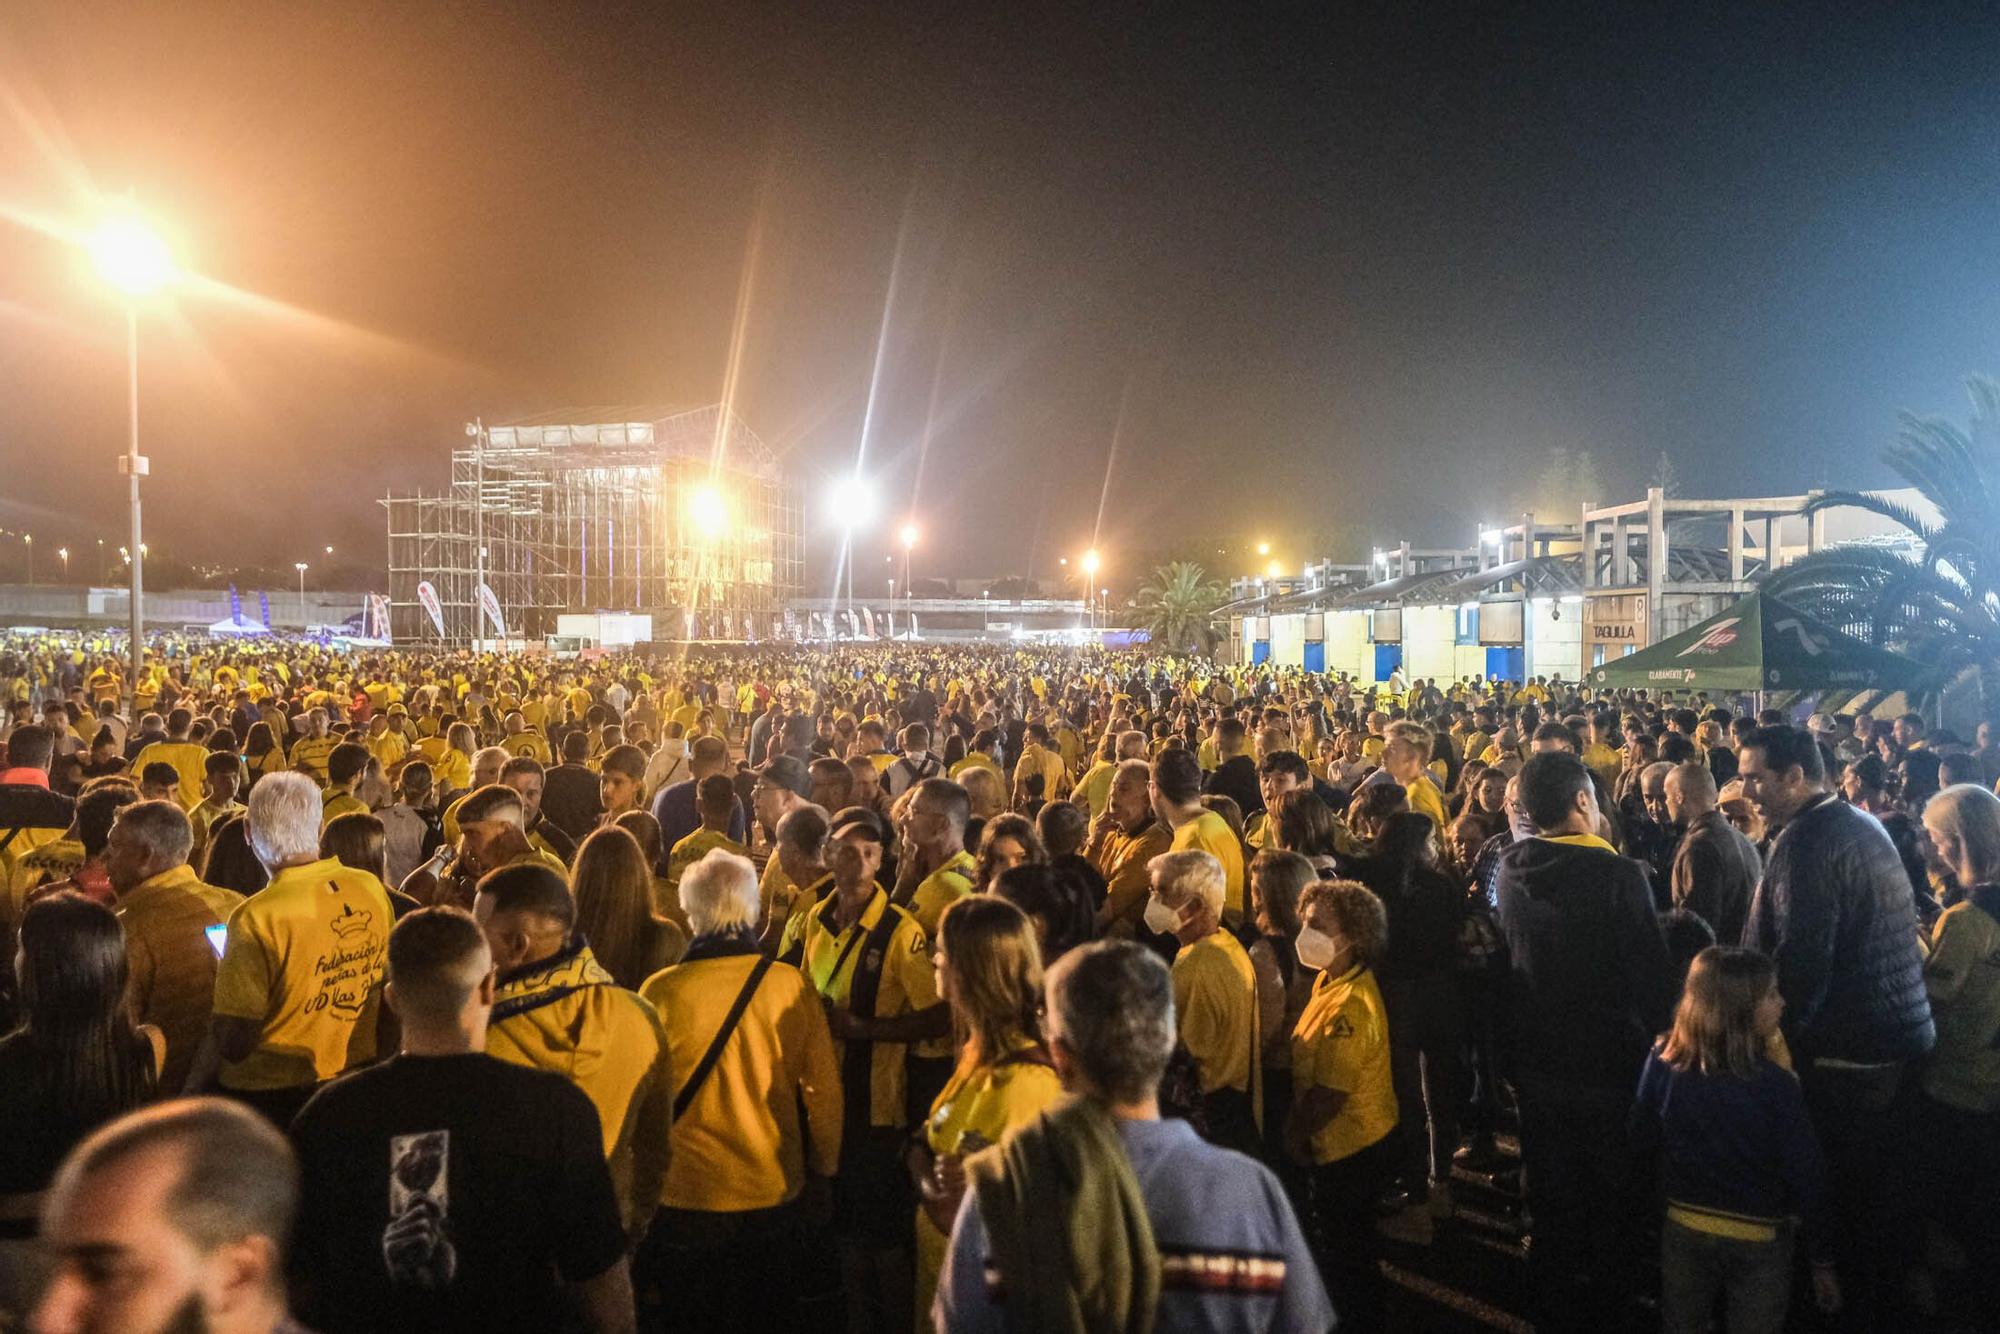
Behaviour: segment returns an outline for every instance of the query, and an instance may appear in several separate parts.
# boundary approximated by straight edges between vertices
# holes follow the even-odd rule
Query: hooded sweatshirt
[[[562,1075],[578,1085],[598,1110],[606,1156],[628,1230],[641,1224],[658,1208],[667,1165],[673,1089],[668,1071],[666,1038],[654,1009],[635,993],[621,988],[594,957],[581,935],[574,935],[556,955],[508,970],[500,976],[488,1032],[487,1053],[505,1061]]]
[[[1669,1023],[1675,990],[1671,966],[1656,918],[1645,868],[1592,835],[1523,838],[1501,854],[1495,876],[1498,922],[1511,962],[1502,1024],[1520,1076],[1632,1094],[1651,1041]]]

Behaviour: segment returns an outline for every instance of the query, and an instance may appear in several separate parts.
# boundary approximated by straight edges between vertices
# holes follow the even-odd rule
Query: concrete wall
[[[1526,652],[1526,676],[1558,677],[1570,681],[1580,680],[1584,669],[1582,651],[1583,605],[1580,597],[1571,596],[1559,599],[1539,598],[1531,600],[1525,615]]]
[[[29,625],[67,628],[84,626],[123,627],[129,623],[129,590],[122,588],[40,584],[31,585],[0,585],[0,626]],[[267,597],[272,628],[297,631],[309,625],[339,624],[362,611],[364,593],[308,590],[302,605],[296,585],[289,589],[238,589],[242,615],[255,622],[264,619],[259,593]],[[227,589],[145,590],[143,607],[147,627],[169,629],[211,625],[230,616],[230,597]]]

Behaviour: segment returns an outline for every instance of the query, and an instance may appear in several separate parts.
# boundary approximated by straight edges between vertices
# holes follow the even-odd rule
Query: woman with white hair
[[[1939,858],[1962,889],[1962,897],[1940,915],[1931,931],[1931,949],[1923,971],[1938,1036],[1912,1111],[1917,1122],[1903,1142],[1913,1147],[1910,1169],[1919,1187],[1912,1193],[1932,1220],[1955,1236],[1967,1251],[1967,1273],[1980,1276],[1990,1305],[2000,1253],[1990,1219],[1990,1206],[2000,1183],[2000,1047],[2000,909],[2000,796],[1969,782],[1944,788],[1925,805],[1921,819]]]
[[[678,888],[693,934],[682,961],[653,975],[640,989],[659,1014],[669,1042],[669,1065],[676,1079],[670,1162],[661,1208],[637,1262],[643,1276],[671,1296],[676,1322],[691,1328],[778,1328],[790,1315],[795,1279],[810,1268],[799,1248],[806,1191],[822,1196],[839,1160],[842,1123],[841,1082],[819,997],[799,970],[761,954],[756,941],[762,906],[755,870],[746,858],[718,849],[686,869]]]

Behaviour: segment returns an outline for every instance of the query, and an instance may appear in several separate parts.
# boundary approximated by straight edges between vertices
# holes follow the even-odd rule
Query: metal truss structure
[[[653,615],[655,640],[745,640],[774,635],[786,600],[802,593],[803,529],[801,505],[770,450],[725,406],[686,410],[634,407],[576,409],[499,424],[469,423],[467,446],[453,450],[447,491],[385,496],[392,635],[397,643],[456,646],[500,637],[537,642],[556,631],[559,613],[624,612]],[[479,619],[480,583],[491,588],[506,628],[504,637]],[[435,591],[443,629],[432,620],[419,591],[425,582]]]

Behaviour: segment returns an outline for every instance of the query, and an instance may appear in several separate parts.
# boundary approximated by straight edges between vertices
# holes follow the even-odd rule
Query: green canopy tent
[[[1753,592],[1726,610],[1648,648],[1590,670],[1587,678],[1593,687],[1728,691],[1893,689],[1918,686],[1929,673],[1922,664],[1845,634],[1761,592]]]

